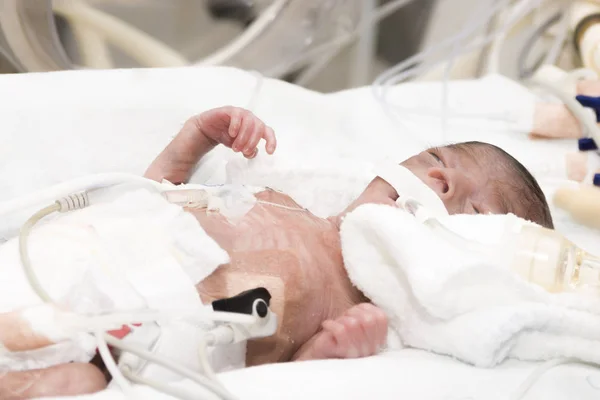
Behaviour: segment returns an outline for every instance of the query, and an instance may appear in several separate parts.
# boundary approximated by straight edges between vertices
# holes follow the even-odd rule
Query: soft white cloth
[[[177,310],[195,311],[203,306],[193,286],[210,274],[220,265],[228,262],[229,256],[203,230],[193,216],[177,206],[168,203],[160,194],[141,189],[118,194],[115,200],[90,206],[84,209],[49,217],[38,224],[30,234],[30,258],[39,280],[50,296],[67,309],[78,313],[93,314],[107,312],[150,309],[162,311]],[[0,370],[13,370],[39,368],[71,361],[88,362],[95,353],[96,343],[88,334],[76,334],[74,341],[63,341],[52,346],[29,352],[0,354]],[[13,239],[0,246],[0,314],[39,305],[41,301],[29,285],[22,268],[18,250],[18,239]],[[58,320],[41,320],[42,315],[32,315],[31,322],[45,337],[56,331]]]
[[[366,205],[359,208],[345,218],[341,230],[344,260],[351,279],[373,302],[384,309],[391,317],[391,325],[406,345],[452,356],[478,366],[489,367],[496,365],[508,357],[524,360],[545,360],[563,357],[571,357],[596,363],[600,363],[600,317],[598,300],[583,299],[574,294],[551,294],[536,286],[524,281],[507,266],[509,258],[502,255],[479,257],[455,247],[402,210],[380,205]],[[490,243],[499,242],[508,223],[521,223],[515,216],[478,216],[457,215],[444,218],[444,224],[461,233],[469,232],[472,237],[485,238]]]

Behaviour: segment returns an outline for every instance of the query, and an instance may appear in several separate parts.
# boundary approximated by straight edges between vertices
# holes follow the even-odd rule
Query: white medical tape
[[[73,334],[70,329],[60,326],[60,321],[58,317],[58,313],[55,307],[49,304],[42,304],[44,305],[35,306],[28,308],[22,311],[21,315],[24,320],[29,323],[33,333],[37,334],[46,338],[50,341],[56,343],[72,338]]]
[[[428,214],[432,217],[438,218],[447,216],[448,212],[443,202],[435,192],[408,169],[400,165],[391,163],[379,165],[375,171],[379,177],[391,185],[396,191],[400,197],[405,196],[415,200],[428,210]]]

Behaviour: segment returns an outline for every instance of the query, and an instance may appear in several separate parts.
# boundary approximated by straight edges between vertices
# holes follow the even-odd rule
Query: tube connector
[[[56,203],[59,207],[59,212],[65,212],[72,211],[85,208],[90,205],[89,196],[87,192],[81,192],[79,193],[75,193],[62,198],[56,201]]]

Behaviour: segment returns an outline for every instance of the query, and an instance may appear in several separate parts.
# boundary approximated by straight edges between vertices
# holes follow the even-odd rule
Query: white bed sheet
[[[0,101],[0,132],[3,144],[0,148],[0,201],[76,177],[102,172],[125,172],[140,174],[190,115],[211,107],[227,104],[247,106],[257,81],[252,74],[228,68],[186,69],[164,70],[124,70],[0,76],[0,87],[5,95]],[[496,370],[478,370],[440,356],[409,350],[362,360],[301,363],[254,368],[223,375],[224,380],[247,398],[359,398],[397,399],[403,396],[445,399],[490,398],[495,394],[505,395],[518,386],[533,368],[530,364],[512,362]],[[367,88],[327,95],[312,92],[281,82],[265,80],[258,99],[256,113],[276,129],[280,141],[279,158],[316,174],[329,156],[337,156],[360,167],[385,158],[399,161],[415,153],[427,143],[439,143],[439,123],[432,119],[412,121],[412,132],[419,126],[420,142],[386,117]],[[532,143],[523,133],[531,122],[521,116],[510,122],[466,120],[452,126],[450,140],[483,140],[500,145],[524,162],[539,178],[554,179],[563,177],[562,156],[576,145],[571,142]],[[597,397],[600,380],[595,370],[580,366],[563,366],[547,374],[529,397],[555,399]],[[495,107],[504,107],[511,112],[531,109],[532,99],[526,90],[493,77],[483,82],[453,82],[451,96],[459,107],[466,108],[477,104],[483,95],[494,89]],[[394,92],[394,96],[414,104],[439,104],[439,86],[426,85],[405,85]],[[221,148],[209,157],[195,176],[195,181],[222,180],[224,162],[233,156]],[[593,250],[592,244],[600,242],[599,234],[572,224],[557,212],[557,226],[584,247]],[[553,185],[545,185],[546,193],[551,194]],[[93,398],[113,398],[100,395]]]

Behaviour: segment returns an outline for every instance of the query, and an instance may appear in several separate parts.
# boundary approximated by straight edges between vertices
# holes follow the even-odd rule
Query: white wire
[[[455,43],[460,36],[462,32],[444,40],[438,44],[410,57],[379,75],[373,84],[372,88],[374,96],[383,104],[387,102],[387,92],[389,87],[403,81],[407,78],[418,74],[423,70],[442,63],[437,61],[432,65],[423,65],[409,69],[411,65],[419,63],[439,51]],[[484,45],[486,41],[490,41],[494,39],[498,33],[494,32],[483,39],[480,45],[476,39],[475,45],[468,46],[466,49],[462,49],[457,56],[470,52],[474,48]],[[499,9],[507,5],[510,0],[498,1],[491,9],[488,14],[491,18]],[[484,18],[480,24],[485,24],[488,20]]]
[[[194,64],[198,66],[220,65],[225,63],[243,50],[253,42],[273,21],[281,12],[283,9],[289,5],[290,0],[276,0],[265,10],[261,14],[258,20],[254,22],[235,40],[214,54]]]
[[[121,49],[144,66],[149,67],[176,67],[189,65],[188,61],[180,54],[168,46],[138,29],[113,16],[96,9],[79,0],[55,0],[53,4],[53,10],[57,13],[76,24],[95,31],[105,39]]]
[[[323,56],[323,54],[328,54],[329,59],[333,59],[339,52],[362,35],[364,32],[361,28],[368,25],[361,24],[357,29],[345,35],[341,35],[333,40],[317,46],[298,56],[292,59],[279,64],[267,70],[266,75],[271,76],[281,75],[282,71],[287,71],[301,65],[308,63],[315,58]],[[376,9],[372,14],[372,24],[375,24],[390,15],[394,12],[415,0],[394,0]]]
[[[109,330],[116,329],[124,325],[178,319],[189,322],[193,324],[198,324],[208,320],[216,322],[224,322],[234,324],[249,325],[255,323],[255,317],[250,315],[235,313],[208,311],[204,309],[198,309],[194,310],[146,310],[116,313],[112,313],[104,315],[86,316],[75,315],[70,319],[65,319],[64,323],[73,331],[84,332],[92,332],[98,330]],[[34,273],[34,279],[30,279],[30,283],[37,281]]]
[[[130,384],[120,371],[109,349],[106,341],[104,340],[103,333],[99,332],[95,332],[94,335],[96,339],[97,343],[98,350],[104,364],[108,371],[119,387],[122,389],[126,396],[131,397],[132,391],[131,393],[132,388]]]
[[[454,44],[457,39],[461,37],[462,32],[460,32],[421,52],[405,60],[381,74],[376,80],[374,86],[384,86],[384,82],[390,81],[398,74],[406,70],[408,66],[419,62],[439,51],[445,49]],[[461,55],[490,42],[501,33],[509,29],[522,16],[536,8],[532,6],[523,11],[515,13],[509,18],[505,25],[493,33],[483,38],[477,40],[465,49],[460,52]],[[501,9],[507,6],[511,0],[502,0],[496,2],[494,6],[487,12],[487,17],[482,19],[480,25],[488,23],[489,19]],[[520,4],[532,2],[531,0],[521,0]],[[394,80],[394,84],[400,81]]]
[[[376,56],[376,42],[377,38],[376,23],[373,14],[377,8],[378,0],[362,0],[361,18],[359,24],[361,32],[354,54],[350,75],[349,87],[358,87],[368,84],[370,80],[372,64]]]
[[[127,183],[138,183],[144,187],[161,189],[163,185],[158,182],[154,181],[134,175],[119,173],[108,173],[106,174],[98,174],[74,179],[70,181],[62,183],[10,200],[0,203],[0,219],[5,215],[12,214],[20,210],[26,209],[41,204],[50,203],[57,199],[75,192],[88,191],[115,185]]]
[[[584,127],[586,131],[586,134],[592,137],[596,143],[600,143],[600,128],[597,126],[596,121],[591,118],[585,111],[584,107],[578,103],[575,99],[563,92],[560,88],[556,87],[552,84],[536,78],[533,78],[527,81],[530,85],[538,86],[549,92],[553,95],[560,99],[580,122]]]
[[[398,106],[394,106],[387,101],[387,94],[390,87],[420,73],[424,69],[433,67],[443,63],[444,60],[434,62],[433,65],[426,65],[410,69],[409,66],[420,61],[431,54],[437,52],[443,47],[447,47],[452,44],[458,38],[458,34],[454,36],[427,50],[411,57],[388,70],[378,77],[372,87],[373,94],[383,108],[390,114],[394,114],[399,115]],[[538,3],[535,1],[522,0],[517,6],[522,6],[517,8],[518,12],[513,12],[511,16],[505,24],[500,29],[485,37],[476,39],[468,46],[463,47],[458,55],[466,54],[474,50],[491,42],[499,33],[510,29],[522,16],[526,15],[534,9],[536,4],[532,4],[528,7],[523,7],[523,4],[530,3]],[[503,6],[507,4],[508,0],[499,2],[490,10],[488,19],[494,14]],[[488,21],[484,18],[482,24]],[[402,111],[411,111],[405,109]]]
[[[207,377],[215,382],[220,383],[220,382],[213,369],[209,361],[208,352],[208,347],[211,342],[210,334],[206,334],[208,335],[203,336],[199,339],[198,352],[199,359],[202,369],[204,373]]]
[[[476,31],[481,26],[476,22],[493,17],[494,13],[488,16],[484,10],[495,0],[482,1],[474,15],[455,41],[448,59],[443,78],[442,83],[441,109],[442,113],[441,120],[442,142],[446,141],[447,130],[448,126],[449,87],[450,75],[451,75],[455,61],[460,50],[460,47],[465,39]]]
[[[510,400],[521,400],[527,393],[531,388],[540,378],[544,374],[553,368],[561,365],[573,363],[583,363],[577,359],[569,358],[562,358],[548,361],[544,363],[535,369],[532,373],[518,388],[510,398]]]
[[[148,361],[156,363],[196,382],[226,400],[236,399],[229,392],[216,381],[212,382],[207,378],[175,363],[168,359],[156,355],[141,348],[127,344],[106,334],[100,332],[98,321],[104,317],[113,326],[118,320],[114,314],[106,316],[88,317],[88,321],[96,322],[81,325],[89,330],[94,329],[100,355],[107,368],[117,383],[126,393],[131,389],[116,365],[108,348],[107,344],[136,355]],[[19,238],[19,249],[22,265],[31,287],[45,303],[55,303],[40,283],[30,261],[27,246],[29,235],[35,224],[47,215],[61,210],[61,204],[65,204],[69,207],[83,207],[87,205],[87,196],[84,196],[86,201],[68,202],[57,201],[52,205],[40,210],[27,220],[22,229]],[[255,321],[255,316],[223,312],[212,312],[204,314],[210,319],[231,320],[243,323],[251,323]],[[122,314],[130,322],[140,322],[143,316],[152,316],[152,320],[159,320],[161,315],[166,316],[165,312],[157,312],[146,314],[138,312]],[[201,320],[200,316],[201,312],[194,312],[192,315]],[[154,387],[160,389],[165,387],[155,382]],[[86,320],[85,315],[78,320]],[[173,313],[169,312],[168,315],[172,317]],[[167,390],[167,394],[174,394]]]
[[[544,61],[544,65],[554,65],[558,61],[562,49],[566,40],[567,36],[569,32],[569,25],[571,17],[571,11],[572,9],[570,0],[561,0],[564,4],[562,8],[562,17],[561,22],[559,28],[559,33],[556,37],[554,42],[551,48],[546,55]]]
[[[108,335],[103,335],[108,344],[123,351],[131,353],[139,357],[175,372],[182,376],[187,378],[205,387],[224,400],[237,400],[234,396],[217,383],[212,381],[206,377],[174,362],[166,358],[157,356],[157,355],[142,348],[134,345],[124,343],[120,340]]]

